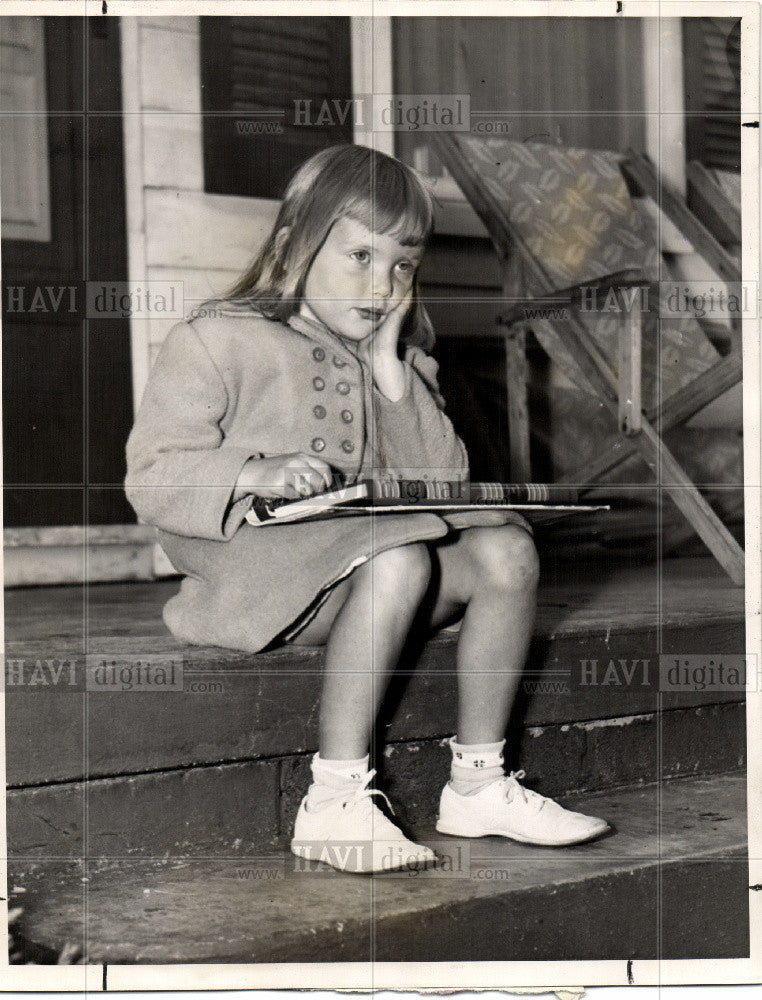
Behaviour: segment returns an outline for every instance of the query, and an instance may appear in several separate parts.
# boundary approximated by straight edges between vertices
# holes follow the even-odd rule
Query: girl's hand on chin
[[[389,400],[395,402],[403,398],[405,387],[405,376],[404,367],[398,356],[398,343],[400,329],[412,301],[412,286],[396,307],[387,314],[383,321],[370,337],[361,344],[365,359],[371,369],[377,389]]]
[[[400,330],[411,305],[413,296],[412,286],[396,306],[385,316],[383,320],[371,335],[361,342],[361,353],[366,361],[370,361],[372,355],[375,360],[385,357],[397,359],[398,355],[397,350]]]
[[[233,500],[236,501],[249,494],[266,498],[285,498],[292,499],[309,496],[330,488],[332,483],[332,471],[330,466],[321,459],[302,453],[290,454],[258,459],[250,459],[243,467],[236,483]]]

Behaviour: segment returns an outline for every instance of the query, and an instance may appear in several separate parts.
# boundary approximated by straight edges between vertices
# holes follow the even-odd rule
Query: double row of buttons
[[[311,444],[312,450],[319,453],[325,449],[326,443],[323,438],[317,437],[312,440]],[[348,440],[344,440],[341,444],[342,450],[347,454],[351,454],[355,449],[354,444]]]
[[[320,347],[315,347],[313,350],[313,357],[316,361],[321,362],[325,360],[326,355],[324,349]],[[334,366],[338,368],[342,368],[346,366],[347,362],[337,356],[334,356],[333,361]]]
[[[336,391],[342,395],[347,395],[350,391],[350,386],[347,382],[342,380],[336,384]],[[322,391],[325,387],[325,380],[319,376],[316,376],[313,380],[313,386],[316,391]]]
[[[322,452],[326,446],[325,440],[319,437],[312,439],[311,446],[314,452]],[[348,395],[351,390],[350,384],[341,379],[336,385],[336,391],[342,395]],[[327,414],[326,408],[318,403],[313,409],[313,414],[318,419],[324,419]],[[318,362],[324,361],[326,356],[324,349],[316,346],[313,350],[313,358]],[[313,380],[313,386],[316,391],[324,391],[326,383],[322,377],[316,376]],[[345,409],[340,412],[344,424],[349,424],[353,422],[353,413],[349,409]],[[354,450],[354,444],[348,440],[344,440],[341,444],[342,450],[347,454],[351,454]],[[334,366],[340,369],[346,366],[347,362],[335,355],[333,361]]]
[[[313,408],[314,416],[318,419],[324,419],[327,414],[326,408],[319,404]],[[353,422],[353,412],[347,409],[341,410],[341,417],[344,423],[349,424]]]

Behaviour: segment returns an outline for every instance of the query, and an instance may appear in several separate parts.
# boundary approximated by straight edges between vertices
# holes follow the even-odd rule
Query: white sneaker
[[[372,796],[379,795],[388,800],[382,792],[367,787],[376,772],[370,771],[364,783],[348,792],[339,793],[337,797],[316,808],[307,806],[308,796],[303,799],[297,815],[291,849],[297,857],[323,862],[339,870],[356,873],[366,873],[420,868],[436,861],[436,855],[428,847],[416,844],[406,838],[400,829],[381,812],[373,801]]]
[[[563,846],[584,842],[601,834],[609,828],[605,820],[565,809],[556,802],[522,786],[518,781],[526,776],[522,769],[494,781],[479,792],[469,796],[456,793],[448,783],[443,790],[436,830],[440,833],[463,837],[503,836],[524,843],[546,846]]]

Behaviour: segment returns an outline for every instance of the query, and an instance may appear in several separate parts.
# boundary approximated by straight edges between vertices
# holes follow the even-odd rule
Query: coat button
[[[315,347],[313,350],[313,358],[318,362],[322,362],[325,358],[325,351],[320,347]]]
[[[351,411],[346,409],[341,412],[341,417],[344,422],[348,424],[353,422],[353,415]]]
[[[337,356],[333,356],[333,364],[338,368],[342,368],[346,366],[347,362]]]
[[[320,391],[325,388],[325,382],[322,378],[318,376],[313,379],[313,386],[315,390]]]
[[[325,442],[322,438],[316,437],[311,443],[312,450],[316,452],[322,452],[326,446]]]
[[[326,408],[320,405],[316,405],[313,409],[314,416],[318,419],[324,419],[326,416]]]
[[[350,454],[354,451],[354,444],[348,440],[344,440],[341,445],[342,449],[345,453]]]
[[[341,381],[337,383],[336,388],[337,392],[342,395],[346,395],[350,392],[350,388],[349,384],[345,381]]]

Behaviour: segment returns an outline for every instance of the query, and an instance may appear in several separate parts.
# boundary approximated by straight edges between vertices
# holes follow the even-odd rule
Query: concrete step
[[[169,770],[9,789],[6,796],[8,852],[10,858],[99,857],[175,854],[226,855],[232,849],[254,850],[261,844],[282,845],[289,841],[298,804],[310,783],[310,755],[300,754],[275,758]],[[742,767],[745,759],[744,705],[726,704],[591,722],[520,729],[510,766],[526,770],[530,787],[554,797],[572,791],[596,790],[678,776],[712,773]],[[379,757],[376,785],[388,793],[401,820],[412,826],[426,825],[436,813],[439,792],[448,778],[450,753],[443,739],[390,743]]]
[[[186,648],[170,652],[128,651],[126,644],[119,653],[95,655],[95,663],[132,669],[151,661],[175,670],[181,687],[175,690],[85,689],[85,659],[59,659],[33,649],[18,657],[12,648],[6,654],[7,744],[7,780],[11,787],[256,759],[314,752],[317,748],[317,716],[323,665],[322,648],[290,648],[249,657],[229,651]],[[740,621],[688,622],[631,628],[611,619],[597,632],[573,631],[535,637],[515,714],[527,727],[547,727],[606,719],[642,716],[661,711],[743,702],[744,689],[660,691],[658,673],[659,652],[680,656],[706,650],[707,659],[743,651],[743,616]],[[444,632],[427,644],[421,656],[404,661],[391,683],[378,723],[387,743],[451,736],[456,724],[455,636]],[[49,686],[16,685],[8,676],[13,669],[28,680],[40,675]],[[55,674],[58,684],[47,683]]]
[[[6,656],[8,839],[11,857],[48,856],[112,855],[227,851],[231,844],[283,843],[289,835],[295,808],[309,781],[309,757],[317,748],[317,721],[323,650],[286,648],[255,656],[214,648],[178,647],[161,622],[160,608],[178,583],[47,588],[6,592]],[[663,691],[659,682],[658,655],[705,652],[710,656],[744,652],[743,593],[730,585],[711,560],[673,560],[660,571],[648,564],[561,563],[546,568],[526,680],[509,730],[508,765],[528,772],[533,787],[547,794],[603,789],[667,777],[728,771],[743,765],[746,743],[743,692],[703,690]],[[449,764],[441,742],[455,731],[455,634],[444,632],[404,657],[378,720],[378,779],[407,823],[429,823]],[[176,667],[180,683],[175,690],[106,690],[86,683],[85,650],[94,662],[132,666],[149,661]]]
[[[280,850],[234,851],[225,857],[114,858],[100,862],[37,860],[31,869],[17,860],[9,863],[10,904],[24,906],[18,931],[30,949],[46,955],[79,945],[84,961],[94,963],[351,962],[737,958],[749,955],[747,834],[745,814],[745,778],[736,774],[681,780],[573,799],[568,804],[608,818],[615,832],[599,841],[573,848],[534,848],[498,838],[464,840],[413,830],[440,853],[441,867],[428,872],[357,876],[341,874],[321,864],[303,862]]]

